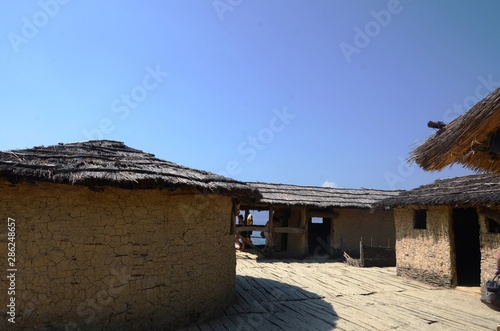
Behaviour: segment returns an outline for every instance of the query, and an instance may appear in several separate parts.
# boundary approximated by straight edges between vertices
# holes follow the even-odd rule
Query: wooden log
[[[305,233],[305,229],[298,228],[292,227],[274,227],[273,229],[275,233],[285,233],[300,234]]]
[[[254,225],[252,226],[236,226],[236,230],[240,232],[243,231],[263,231],[267,232],[269,231],[267,227],[263,226]]]

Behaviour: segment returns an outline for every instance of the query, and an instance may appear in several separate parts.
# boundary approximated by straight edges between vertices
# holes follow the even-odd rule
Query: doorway
[[[480,265],[481,261],[480,250],[480,231],[478,215],[475,208],[457,208],[452,210],[452,217],[454,241],[457,282],[457,286],[480,286]]]
[[[309,255],[321,256],[330,255],[330,242],[331,218],[325,218],[313,217],[308,220],[308,241]]]

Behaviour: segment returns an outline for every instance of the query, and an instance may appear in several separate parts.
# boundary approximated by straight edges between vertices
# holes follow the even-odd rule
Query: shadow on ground
[[[335,328],[338,317],[331,304],[323,300],[321,296],[303,289],[273,280],[248,276],[236,276],[236,298],[234,304],[225,309],[225,315],[212,321],[182,329],[186,330],[313,330],[331,330]]]

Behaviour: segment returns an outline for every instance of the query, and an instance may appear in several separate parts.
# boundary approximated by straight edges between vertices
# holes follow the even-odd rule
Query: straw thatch
[[[467,112],[463,114],[447,125],[414,150],[410,156],[410,160],[413,160],[425,170],[432,171],[440,170],[453,163],[460,163],[471,169],[481,172],[492,172],[500,174],[500,155],[497,151],[493,151],[490,144],[495,134],[499,135],[496,140],[500,139],[500,89],[497,89],[475,105]]]
[[[464,206],[477,206],[500,205],[500,176],[493,174],[478,174],[473,175],[437,180],[430,184],[424,185],[409,191],[402,191],[399,195],[388,198],[377,204],[377,207],[382,208],[401,207],[414,205],[416,206],[439,205]]]
[[[128,147],[123,142],[104,140],[92,141],[36,147],[29,149],[0,152],[0,177],[6,178],[13,183],[24,181],[66,183],[64,184],[84,185],[92,188],[106,186],[111,186],[129,189],[141,189],[166,188],[172,191],[179,187],[186,188],[194,188],[211,192],[231,193],[235,192],[255,199],[261,196],[258,192],[244,183],[208,172],[189,168],[170,162],[159,159],[152,154]]]
[[[259,190],[262,195],[262,199],[258,203],[264,205],[289,206],[303,206],[315,208],[327,208],[346,207],[367,209],[371,208],[373,204],[389,197],[398,195],[400,191],[390,191],[367,189],[350,189],[321,187],[303,186],[254,182],[248,183],[248,185]]]

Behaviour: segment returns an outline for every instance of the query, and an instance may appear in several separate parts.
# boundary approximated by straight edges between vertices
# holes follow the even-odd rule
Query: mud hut
[[[374,212],[371,209],[374,203],[398,194],[400,192],[365,189],[353,189],[303,186],[255,182],[247,183],[262,194],[262,198],[254,204],[241,204],[241,210],[256,210],[269,212],[269,219],[273,219],[272,230],[276,235],[276,257],[304,257],[310,255],[321,255],[340,256],[345,252],[354,257],[360,256],[360,239],[372,246],[390,247],[394,248],[395,232],[393,215],[392,211],[379,210]]]
[[[233,240],[233,220],[240,200],[259,196],[255,189],[245,184],[207,172],[189,168],[156,158],[151,154],[128,147],[121,142],[102,140],[0,152],[0,218],[15,225],[9,235],[1,237],[0,260],[7,261],[7,243],[15,242],[15,258],[9,268],[15,279],[0,278],[0,292],[5,295],[14,283],[15,290],[9,299],[14,301],[14,307],[7,307],[7,317],[14,317],[15,327],[30,329],[170,329],[216,316],[233,300],[235,293],[235,258]]]
[[[425,170],[432,171],[440,170],[454,163],[460,163],[467,167],[480,172],[492,172],[500,175],[500,89],[497,89],[475,105],[468,111],[457,118],[447,125],[441,123],[437,126],[439,130],[411,153],[410,159],[414,161]]]
[[[425,185],[382,201],[381,206],[393,208],[396,228],[396,255],[398,275],[408,276],[434,285],[447,287],[464,286],[479,286],[493,275],[496,267],[494,254],[500,245],[500,176],[492,174],[478,174],[461,177],[437,180],[431,184]]]

